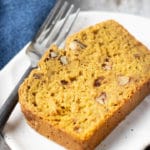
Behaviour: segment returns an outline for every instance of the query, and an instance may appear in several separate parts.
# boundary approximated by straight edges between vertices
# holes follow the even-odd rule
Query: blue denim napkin
[[[56,1],[57,0],[0,0],[0,69],[20,50],[21,50],[26,43],[31,40],[37,31],[49,12],[52,8]]]

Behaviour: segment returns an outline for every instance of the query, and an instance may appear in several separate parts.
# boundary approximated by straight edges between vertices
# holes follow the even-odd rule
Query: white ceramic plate
[[[141,150],[148,144],[150,144],[150,96],[148,96],[125,120],[121,122],[119,126],[95,149],[97,150]],[[12,149],[13,150],[64,150],[64,148],[42,136],[29,127],[25,121],[23,114],[21,112],[19,105],[17,105],[8,122],[4,131],[5,135],[5,139]],[[109,19],[114,19],[120,23],[139,40],[145,44],[146,46],[150,48],[150,20],[143,18],[135,16],[122,14],[111,13],[101,12],[81,12],[75,25],[72,32],[76,32],[83,28],[96,23]],[[29,59],[25,56],[24,49],[19,52],[17,56],[8,63],[4,69],[0,71],[0,100],[1,98],[0,105],[1,105],[8,95],[18,80],[20,76],[25,69],[29,64]]]

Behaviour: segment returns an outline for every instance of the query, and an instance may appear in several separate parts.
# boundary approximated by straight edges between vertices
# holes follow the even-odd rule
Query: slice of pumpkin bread
[[[141,100],[150,93],[150,53],[146,47],[138,41],[125,29],[118,23],[112,20],[109,20],[85,29],[69,37],[66,41],[66,45],[64,49],[60,49],[53,44],[48,51],[44,55],[40,61],[37,69],[34,69],[21,86],[19,90],[19,101],[23,112],[30,126],[37,130],[41,134],[55,141],[71,150],[92,150],[105,138],[128,113],[132,111]]]

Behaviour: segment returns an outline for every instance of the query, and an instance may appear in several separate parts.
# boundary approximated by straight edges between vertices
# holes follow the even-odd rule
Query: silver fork
[[[27,69],[13,90],[0,109],[0,133],[1,133],[11,113],[16,105],[18,101],[18,96],[17,92],[20,85],[23,81],[24,79],[30,72],[33,68],[37,67],[37,63],[43,54],[45,50],[49,48],[50,44],[54,43],[60,46],[60,45],[69,33],[79,13],[80,9],[77,9],[76,12],[73,4],[70,5],[67,1],[59,0],[58,0],[56,4],[52,10],[49,14],[41,27],[34,38],[26,47],[26,53],[29,57],[31,62],[31,64]],[[70,16],[75,10],[75,14],[73,16],[71,22],[70,20]],[[58,26],[57,24],[60,19],[62,19],[62,21],[61,25]],[[66,24],[68,25],[66,30]],[[62,31],[66,31],[62,33],[61,34]],[[57,27],[57,32],[56,30]]]

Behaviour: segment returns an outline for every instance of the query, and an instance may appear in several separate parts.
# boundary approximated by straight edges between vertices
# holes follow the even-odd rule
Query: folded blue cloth
[[[57,0],[0,0],[0,69],[20,50],[21,50],[26,43],[31,40],[37,31],[47,15],[52,8],[56,1]]]

